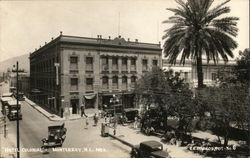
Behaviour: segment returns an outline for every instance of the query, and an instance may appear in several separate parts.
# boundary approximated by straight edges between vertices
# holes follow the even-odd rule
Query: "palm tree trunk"
[[[202,58],[201,57],[197,57],[196,60],[197,75],[198,79],[198,88],[202,88],[204,86],[203,83],[203,77],[202,62]]]

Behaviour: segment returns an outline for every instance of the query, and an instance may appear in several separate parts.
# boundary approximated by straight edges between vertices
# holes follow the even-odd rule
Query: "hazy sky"
[[[41,45],[42,47],[45,42],[49,42],[52,37],[57,37],[62,30],[64,35],[68,35],[90,37],[96,37],[100,34],[104,38],[108,38],[109,35],[113,38],[118,36],[118,32],[119,20],[120,22],[120,35],[126,39],[129,38],[132,40],[139,39],[139,42],[144,42],[155,43],[162,42],[161,38],[164,32],[162,32],[170,26],[166,24],[162,24],[162,21],[173,15],[172,12],[166,10],[166,9],[178,6],[174,0],[117,0],[85,0],[63,1],[58,0],[50,1],[41,0],[37,1],[0,1],[0,61],[2,61],[15,56],[26,54],[32,52]],[[238,22],[239,33],[236,39],[239,45],[237,49],[233,51],[237,57],[238,51],[249,47],[249,0],[232,0],[226,5],[231,7],[230,16],[235,16],[241,18]],[[222,0],[215,0],[214,5],[218,4]]]

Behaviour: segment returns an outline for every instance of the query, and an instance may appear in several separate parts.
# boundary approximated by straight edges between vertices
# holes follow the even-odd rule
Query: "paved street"
[[[65,121],[65,126],[67,129],[66,139],[64,143],[62,148],[58,148],[57,147],[58,151],[52,151],[52,149],[48,149],[48,153],[39,152],[30,152],[27,150],[38,150],[42,145],[41,139],[47,136],[47,127],[50,125],[59,125],[63,123],[62,121],[50,121],[44,116],[24,101],[21,101],[22,107],[23,120],[20,121],[20,136],[21,148],[27,152],[21,152],[21,157],[39,158],[42,157],[47,158],[51,157],[70,158],[68,157],[77,158],[108,158],[115,158],[119,157],[124,158],[129,157],[130,148],[111,138],[104,138],[100,136],[100,124],[96,127],[92,126],[94,121],[90,118],[89,120],[90,124],[88,129],[84,129],[84,119],[72,120]],[[12,148],[15,147],[16,139],[16,121],[8,121],[8,138],[7,138],[10,143]],[[3,150],[8,149],[10,146],[7,147],[7,144],[3,144]],[[6,153],[4,154],[7,155],[14,152]]]
[[[114,158],[118,155],[122,158],[129,157],[129,153],[130,149],[119,142],[110,138],[102,138],[100,135],[100,124],[97,128],[92,126],[92,120],[90,120],[90,124],[88,129],[84,129],[84,119],[79,119],[81,120],[67,121],[65,122],[65,126],[68,130],[67,132],[67,136],[62,148],[57,148],[60,149],[67,150],[66,152],[62,151],[52,151],[52,149],[49,149],[49,154],[44,154],[41,152],[29,152],[21,153],[21,155],[25,154],[26,155],[33,158],[38,157],[73,157],[71,158],[80,157],[88,158],[97,157],[107,157]],[[21,102],[22,108],[23,119],[20,123],[20,128],[21,148],[24,148],[26,150],[38,150],[42,144],[41,139],[47,136],[47,127],[50,125],[61,124],[64,122],[56,122],[50,121],[41,114],[31,107],[25,102]],[[16,138],[14,138],[16,130],[16,121],[8,122],[8,126],[9,136],[12,136],[12,144]],[[76,151],[68,151],[71,150],[76,150],[80,148],[84,152]],[[98,152],[95,151],[98,150]]]

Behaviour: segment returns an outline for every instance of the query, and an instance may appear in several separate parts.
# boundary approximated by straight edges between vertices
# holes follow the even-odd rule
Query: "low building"
[[[233,68],[236,64],[236,61],[231,60],[227,62],[225,62],[221,60],[217,63],[216,64],[212,61],[211,60],[208,64],[206,60],[203,60],[203,67],[202,65],[203,71],[203,81],[205,85],[209,86],[216,85],[218,78],[218,74],[219,76],[220,72],[231,72]],[[163,59],[163,64],[162,68],[165,70],[171,69],[176,73],[180,73],[180,77],[184,79],[185,82],[190,84],[191,87],[197,87],[198,85],[197,72],[196,63],[195,62],[191,60],[187,60],[183,66],[183,64],[179,64],[180,62],[181,61],[177,60],[175,65],[170,64],[168,60],[167,59]]]
[[[160,44],[142,43],[137,40],[134,41],[126,40],[120,36],[114,39],[109,38],[105,39],[100,35],[96,38],[91,38],[71,36],[61,35],[37,50],[30,54],[30,65],[31,95],[34,100],[40,104],[46,106],[58,114],[62,113],[69,108],[72,114],[79,114],[81,104],[85,104],[85,108],[100,108],[104,105],[110,106],[113,95],[118,95],[122,104],[126,108],[135,107],[133,90],[136,80],[141,77],[142,74],[150,70],[152,66],[157,66],[161,67],[162,63],[161,55],[162,55]]]

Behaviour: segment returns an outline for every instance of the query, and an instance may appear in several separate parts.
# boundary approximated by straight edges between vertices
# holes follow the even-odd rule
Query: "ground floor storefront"
[[[81,114],[81,106],[84,105],[86,110],[87,109],[96,109],[103,110],[106,108],[111,108],[114,103],[112,100],[115,96],[117,99],[117,103],[121,104],[124,109],[129,108],[134,108],[136,107],[135,102],[135,96],[133,93],[123,92],[117,92],[113,93],[109,92],[95,93],[88,93],[84,94],[78,93],[70,94],[66,96],[62,96],[58,94],[53,94],[36,90],[37,91],[33,91],[30,95],[30,99],[41,106],[41,107],[45,107],[45,109],[49,109],[51,113],[52,112],[58,115],[63,117],[63,116],[65,112],[69,114],[69,115],[74,114]]]

